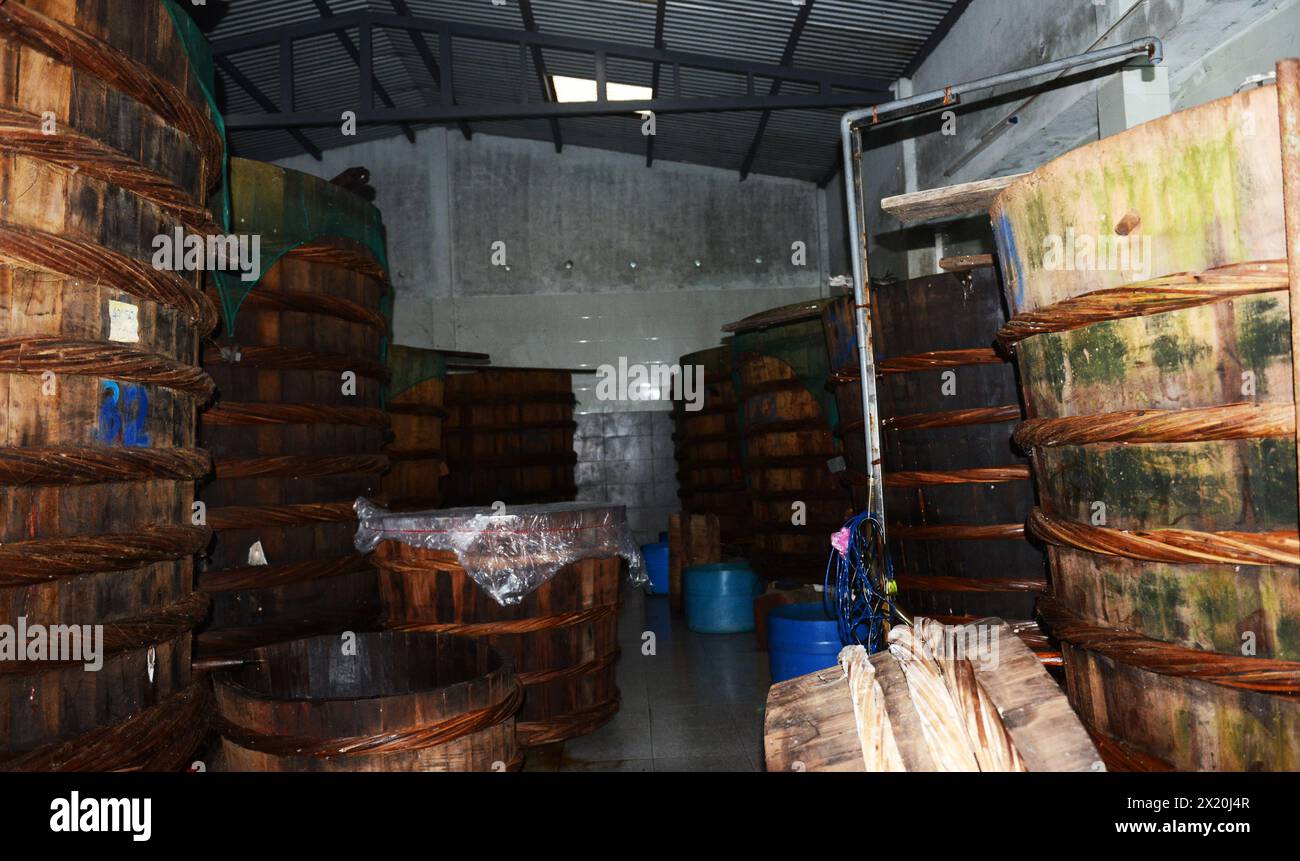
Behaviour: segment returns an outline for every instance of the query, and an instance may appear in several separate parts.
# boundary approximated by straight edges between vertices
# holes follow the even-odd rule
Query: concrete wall
[[[907,84],[916,93],[1150,35],[1163,38],[1173,109],[1185,108],[1228,95],[1249,75],[1271,71],[1277,58],[1300,54],[1300,0],[975,0]],[[898,140],[899,132],[878,142],[868,135],[865,169],[872,198],[1029,170],[1098,137],[1097,89],[1104,78],[1094,78],[1038,94],[1031,93],[956,111],[954,134],[944,135],[938,115],[918,120],[906,126],[911,143]],[[873,276],[905,268],[909,276],[933,273],[940,255],[992,250],[986,219],[972,219],[907,229],[876,208],[868,214]],[[909,171],[908,147],[914,148],[914,171]]]

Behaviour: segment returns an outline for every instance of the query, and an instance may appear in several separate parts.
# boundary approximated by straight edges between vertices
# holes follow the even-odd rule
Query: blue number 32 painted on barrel
[[[103,380],[97,426],[94,435],[97,440],[108,445],[121,445],[127,447],[149,447],[150,439],[145,427],[149,408],[148,392],[141,386],[129,383],[124,384],[109,380]]]

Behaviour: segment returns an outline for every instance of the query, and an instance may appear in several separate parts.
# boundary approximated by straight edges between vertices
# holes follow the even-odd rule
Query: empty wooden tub
[[[433,633],[381,632],[356,634],[355,641],[341,635],[326,635],[255,648],[244,666],[215,674],[214,684],[225,765],[231,771],[337,772],[342,771],[514,771],[523,763],[515,741],[514,716],[521,692],[509,664],[485,642]]]
[[[551,579],[513,605],[501,606],[467,573],[466,567],[521,571],[555,561],[548,551],[467,555],[462,562],[452,550],[431,550],[392,540],[382,540],[372,556],[380,572],[380,588],[387,628],[460,634],[483,638],[510,658],[526,695],[517,719],[521,745],[539,745],[592,732],[616,715],[621,697],[615,681],[615,663],[619,654],[617,627],[621,573],[625,564],[615,549],[591,549],[597,555],[562,566]],[[617,529],[626,523],[623,507],[564,503],[542,506],[514,506],[508,512],[532,511],[529,523],[554,535],[571,534],[574,541],[600,541],[600,530],[611,523]],[[488,509],[457,509],[436,513],[443,516],[463,514],[466,525],[476,515],[492,514]]]

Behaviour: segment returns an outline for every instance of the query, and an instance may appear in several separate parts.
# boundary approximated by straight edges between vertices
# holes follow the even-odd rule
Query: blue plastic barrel
[[[771,676],[774,683],[835,666],[841,646],[836,619],[827,615],[821,602],[784,605],[773,609],[768,616],[767,626]]]
[[[650,581],[649,585],[650,595],[669,595],[669,547],[665,541],[640,546],[642,554]]]
[[[745,562],[727,562],[689,567],[683,573],[683,587],[686,619],[690,630],[702,633],[736,633],[753,631],[755,627],[753,603],[755,597],[762,592],[763,582]]]

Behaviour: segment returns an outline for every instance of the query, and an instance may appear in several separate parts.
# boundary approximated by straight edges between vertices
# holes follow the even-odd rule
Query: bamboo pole
[[[1289,298],[1293,375],[1293,401],[1300,410],[1300,322],[1297,318],[1300,314],[1300,59],[1292,58],[1279,61],[1276,66],[1276,86],[1279,109],[1285,229],[1289,275]],[[1297,499],[1300,503],[1300,422],[1296,422],[1297,479]],[[1300,504],[1296,513],[1300,517]]]

